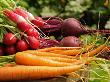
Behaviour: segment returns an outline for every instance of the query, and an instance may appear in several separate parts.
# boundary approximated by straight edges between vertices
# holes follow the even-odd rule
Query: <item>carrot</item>
[[[79,49],[66,50],[57,50],[49,51],[52,53],[61,54],[74,56],[85,52],[91,49],[91,47],[92,49],[94,45],[89,45],[87,46],[86,46],[85,50]]]
[[[0,81],[5,81],[20,80],[33,80],[45,78],[54,77],[66,74],[66,73],[70,73],[78,70],[83,66],[81,65],[75,65],[71,66],[59,67],[55,67],[41,66],[22,66],[8,67],[1,67],[0,70]]]
[[[53,53],[54,53],[58,54],[62,52],[63,51],[65,50],[53,50],[48,52]]]
[[[12,67],[17,65],[14,63],[8,63],[3,65],[5,67]]]
[[[79,54],[83,51],[81,50],[76,50],[78,49],[74,50],[65,50],[64,52],[64,50],[61,52],[56,52],[56,51],[52,53],[56,53],[64,55],[68,55],[71,56],[69,55],[74,56]]]
[[[63,58],[59,57],[47,57],[41,56],[44,58],[56,61],[69,63],[82,62],[80,60],[76,59]]]
[[[94,46],[96,44],[91,44],[86,46],[86,51],[87,51],[91,50]]]
[[[76,49],[80,49],[82,47],[52,47],[48,48],[40,49],[37,51],[48,52],[55,50],[71,50]]]
[[[15,57],[15,61],[17,64],[24,65],[37,66],[57,66],[55,67],[60,66],[65,66],[74,65],[70,63],[61,62],[55,61],[48,59],[38,56],[27,53],[20,52],[16,54]]]
[[[86,57],[91,56],[89,57],[93,56],[98,53],[107,46],[104,44],[101,45],[95,49],[87,53],[81,55],[84,57]]]
[[[105,48],[104,47],[102,51],[109,51],[110,49],[109,45],[108,47],[107,45]]]
[[[44,56],[57,57],[68,58],[72,58],[74,57],[70,56],[58,54],[47,52],[42,52],[35,50],[26,50],[28,51],[23,51],[24,53],[28,53],[39,56]]]

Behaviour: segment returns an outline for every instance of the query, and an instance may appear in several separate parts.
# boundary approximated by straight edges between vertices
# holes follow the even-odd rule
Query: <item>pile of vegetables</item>
[[[93,58],[94,55],[99,53],[100,52],[105,49],[108,49],[108,46],[105,44],[103,44],[94,49],[95,46],[94,45],[90,45],[85,47],[83,51],[81,47],[54,47],[46,48],[35,50],[30,50],[19,52],[18,51],[15,55],[11,55],[6,57],[5,56],[1,56],[0,58],[1,60],[0,62],[2,63],[1,65],[2,67],[0,69],[0,81],[4,81],[21,80],[33,80],[40,79],[44,78],[55,77],[66,74],[67,76],[68,74],[69,73],[74,72],[79,70],[84,67],[83,66],[87,64],[88,66],[92,61],[96,61],[98,60],[97,58]],[[5,76],[8,75],[5,79],[3,77]],[[12,63],[13,64],[8,64],[8,63]],[[6,65],[6,61],[8,61],[7,63]],[[9,57],[10,58],[6,58],[8,57]],[[18,77],[21,76],[23,77]],[[4,63],[5,61],[5,65]]]
[[[10,54],[8,55],[14,54],[19,51],[24,51],[30,49],[37,49],[42,48],[55,46],[78,47],[83,45],[83,42],[78,38],[81,34],[94,33],[98,32],[100,33],[109,34],[110,32],[109,30],[94,30],[85,28],[78,20],[74,18],[70,18],[63,20],[62,18],[56,17],[40,17],[32,15],[32,14],[23,8],[19,6],[17,6],[15,2],[13,0],[11,1],[7,0],[2,4],[1,9],[1,13],[0,17],[3,21],[0,26],[3,27],[0,29],[1,33],[0,37],[1,36],[0,40],[2,45],[0,49],[1,53],[0,53],[1,55],[6,54]],[[50,39],[50,35],[56,38],[54,40]],[[1,32],[4,31],[6,32]]]
[[[16,5],[16,3],[12,0],[6,0],[2,5],[0,1],[1,6],[0,9],[1,10],[0,15],[0,67],[0,81],[23,80],[33,80],[45,78],[56,77],[62,75],[68,75],[72,73],[73,72],[82,70],[85,66],[87,66],[91,64],[91,62],[95,62],[101,58],[109,59],[110,55],[104,57],[102,52],[109,52],[110,49],[109,44],[109,39],[110,37],[106,37],[105,34],[110,34],[110,30],[96,30],[90,29],[85,26],[82,25],[77,19],[73,18],[61,19],[63,18],[57,17],[41,17],[35,16],[22,7]],[[88,36],[93,36],[90,41],[87,40]],[[2,77],[6,77],[4,76],[8,75],[5,79]],[[5,56],[5,55],[9,55],[10,56]]]
[[[12,55],[10,54],[14,54],[18,51],[24,51],[30,49],[35,49],[47,47],[51,46],[55,46],[59,44],[59,42],[55,40],[50,40],[49,37],[48,37],[42,32],[41,28],[50,28],[50,24],[49,24],[51,21],[50,19],[47,24],[46,20],[44,20],[40,17],[35,17],[30,13],[21,7],[16,7],[16,4],[12,3],[15,1],[13,1],[9,3],[8,0],[5,2],[3,3],[8,3],[4,5],[9,5],[9,7],[4,8],[4,6],[2,7],[1,5],[1,10],[2,10],[1,14],[1,18],[3,21],[1,25],[1,30],[0,28],[1,33],[0,37],[1,36],[0,40],[2,45],[0,49],[1,53],[0,54],[2,55],[7,54]],[[58,20],[52,20],[52,21],[53,24],[56,21],[61,22]],[[7,31],[3,33],[2,30],[3,30]],[[4,24],[5,20],[6,19],[6,24]],[[14,8],[13,7],[12,9],[13,5],[15,5]],[[9,22],[8,24],[7,22],[8,20]],[[52,30],[50,29],[47,31]],[[45,26],[49,26],[49,27],[47,27]],[[11,28],[12,27],[14,28]]]

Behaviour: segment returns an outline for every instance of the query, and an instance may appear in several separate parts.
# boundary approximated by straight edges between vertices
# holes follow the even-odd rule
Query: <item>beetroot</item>
[[[4,55],[4,49],[1,45],[0,48],[0,56]]]
[[[46,24],[44,24],[44,25],[41,29],[45,34],[49,35],[53,35],[57,36],[57,35],[60,36],[61,32],[61,28],[63,20],[59,18],[55,17],[52,17],[48,18],[48,16],[45,20]],[[58,34],[59,34],[60,35],[58,35]]]
[[[19,40],[16,45],[16,49],[19,51],[24,51],[28,49],[28,44],[23,40]]]
[[[15,46],[11,45],[13,46],[8,46],[5,48],[6,54],[11,55],[15,54],[16,53],[16,49]]]
[[[61,22],[63,21],[56,19],[52,19],[50,20],[45,20],[46,23],[51,25],[55,25],[63,23]]]
[[[28,35],[27,40],[29,43],[29,44],[32,49],[36,49],[39,48],[40,44],[40,43],[35,37],[29,36]]]
[[[80,39],[74,36],[67,36],[69,37],[65,37],[60,41],[60,45],[66,47],[78,47],[82,45],[82,43]]]
[[[10,33],[6,33],[4,36],[3,41],[3,43],[9,46],[10,45],[12,45],[16,43],[17,39],[14,34]]]
[[[59,42],[56,40],[49,39],[43,38],[41,38],[39,39],[40,43],[40,48],[44,48],[51,47],[59,46]]]
[[[63,36],[73,36],[71,35],[75,36],[78,36],[83,33],[84,30],[81,28],[83,28],[80,22],[77,20],[73,18],[67,18],[69,19],[65,19],[62,25],[61,29]]]
[[[63,36],[78,36],[82,34],[93,33],[99,32],[100,33],[106,34],[110,34],[110,30],[94,30],[85,28],[77,19],[73,18],[67,18],[69,19],[65,19],[61,27],[61,31]]]

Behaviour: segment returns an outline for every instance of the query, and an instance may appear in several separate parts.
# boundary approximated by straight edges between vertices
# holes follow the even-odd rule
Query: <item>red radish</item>
[[[23,40],[19,40],[16,45],[16,49],[19,51],[24,51],[28,49],[28,44]]]
[[[34,18],[35,19],[33,15],[25,10],[19,7],[17,7],[14,11],[15,13],[25,18],[26,19],[30,20],[31,22]]]
[[[39,27],[43,27],[44,23],[45,23],[41,17],[35,17],[36,20],[34,20],[30,21],[37,26]]]
[[[27,22],[21,22],[17,24],[17,27],[22,31],[26,31],[30,29],[31,28],[33,28],[33,26]]]
[[[44,20],[40,17],[36,16],[35,19],[42,21]]]
[[[9,55],[15,54],[16,53],[16,49],[15,46],[11,45],[13,46],[9,46],[5,48],[6,53]]]
[[[27,19],[37,26],[40,27],[42,27],[44,25],[44,21],[42,20],[41,19],[41,18],[36,17],[35,19],[34,16],[30,13],[26,11],[21,8],[20,9],[19,7],[15,9],[14,12],[19,15],[25,18],[26,19]]]
[[[40,37],[39,36],[39,32],[34,28],[30,28],[30,29],[26,31],[26,32],[28,36],[32,36],[36,38]]]
[[[1,45],[0,48],[0,56],[4,55],[4,49]]]
[[[8,9],[6,9],[3,11],[4,15],[5,15],[12,21],[15,23],[24,22],[26,22],[26,20],[21,16]]]
[[[29,36],[28,35],[27,40],[29,43],[29,44],[32,49],[36,49],[39,48],[40,44],[40,43],[35,37]]]
[[[32,23],[39,27],[42,27],[44,24],[44,22],[40,20],[35,19],[31,21]]]
[[[15,13],[25,18],[26,20],[28,18],[28,14],[27,11],[22,9],[23,8],[17,7],[14,11]]]
[[[60,41],[60,45],[66,47],[78,47],[82,45],[82,43],[80,39],[74,36],[67,36],[69,37],[65,37]]]
[[[6,33],[4,36],[3,41],[4,44],[8,45],[12,45],[16,43],[17,39],[14,34],[10,33]]]
[[[11,20],[16,23],[17,23],[17,27],[22,31],[26,31],[31,28],[35,28],[30,24],[21,16],[17,14],[10,10],[6,9],[5,11],[4,9],[4,14]]]

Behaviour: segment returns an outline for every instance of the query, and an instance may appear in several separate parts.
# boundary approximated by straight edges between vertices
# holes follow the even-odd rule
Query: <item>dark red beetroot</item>
[[[50,25],[54,25],[61,24],[63,22],[60,20],[56,19],[52,19],[50,20],[45,20],[46,23]]]
[[[11,55],[15,54],[16,53],[16,49],[15,46],[11,45],[13,46],[8,46],[5,48],[6,54]]]
[[[49,39],[41,38],[39,39],[40,43],[40,48],[44,48],[51,47],[59,46],[59,42],[56,40]]]
[[[10,33],[6,33],[4,36],[3,41],[3,43],[9,46],[10,45],[12,45],[16,43],[17,39],[14,34]]]
[[[82,45],[82,43],[80,39],[74,36],[67,36],[69,37],[65,37],[60,41],[60,45],[66,47],[78,47]]]
[[[48,35],[60,36],[61,34],[61,27],[63,20],[62,20],[59,18],[60,19],[56,18],[48,18],[45,20],[46,24],[40,29],[47,35]],[[48,19],[49,19],[49,20],[48,21]]]
[[[35,37],[29,36],[28,35],[27,40],[29,43],[29,44],[32,49],[36,49],[39,48],[40,44],[40,43]]]
[[[66,36],[78,36],[84,32],[82,31],[84,31],[82,26],[80,22],[74,18],[67,18],[69,19],[65,19],[62,25],[61,30],[63,35]]]
[[[16,49],[19,51],[24,51],[28,49],[28,44],[23,40],[19,40],[16,45]]]
[[[94,30],[85,28],[77,19],[73,18],[67,18],[69,19],[65,19],[61,27],[61,31],[63,36],[78,36],[82,34],[93,33],[99,32],[100,33],[106,34],[110,34],[110,30]]]
[[[1,45],[0,48],[0,56],[4,55],[4,49]]]

